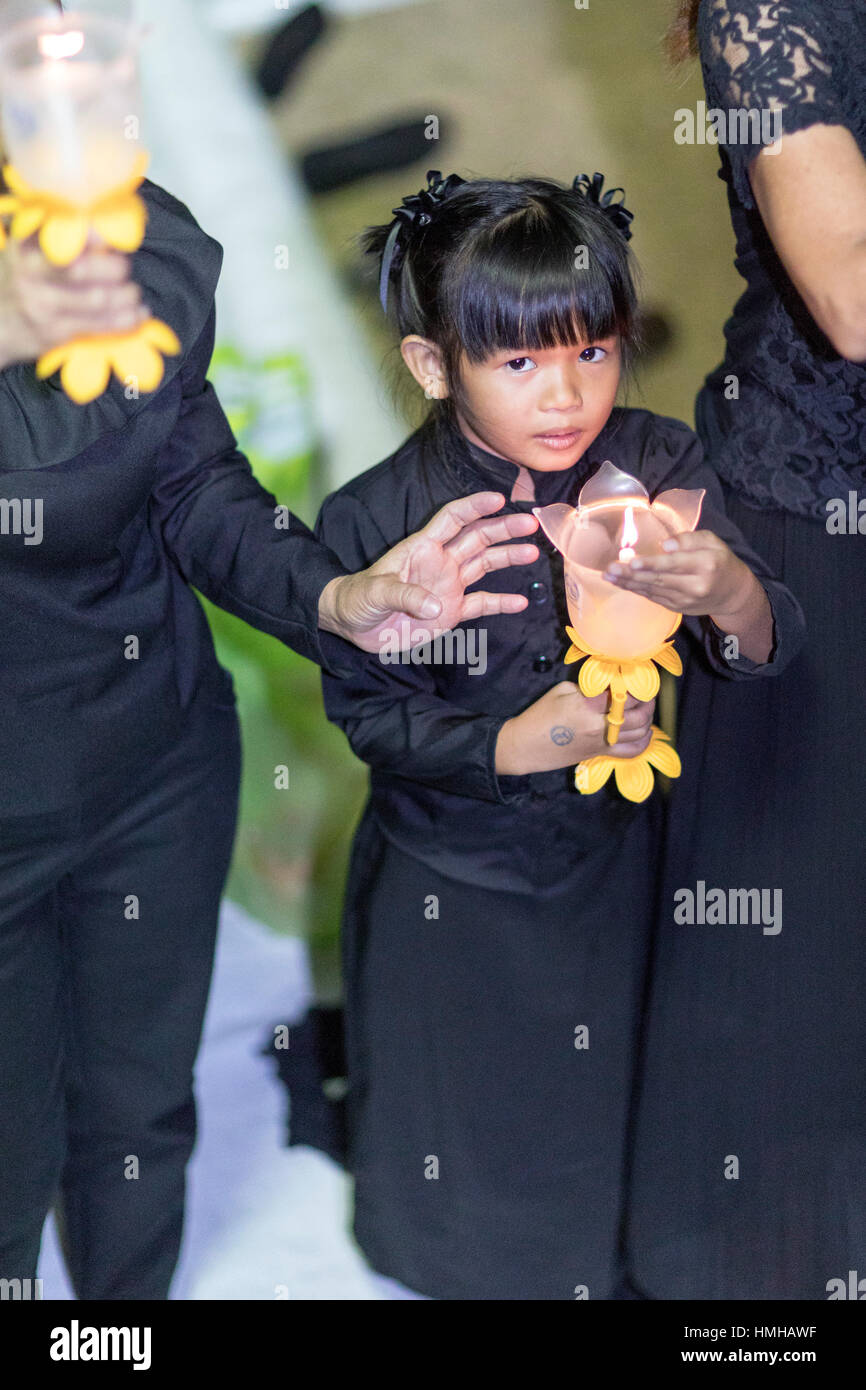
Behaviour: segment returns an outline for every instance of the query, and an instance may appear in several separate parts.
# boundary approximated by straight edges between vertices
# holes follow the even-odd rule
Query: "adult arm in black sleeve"
[[[214,344],[215,314],[213,306],[204,329],[180,371],[182,394],[179,414],[170,437],[160,453],[152,503],[167,549],[185,579],[217,605],[284,642],[295,651],[338,672],[351,670],[354,649],[349,643],[318,628],[318,604],[321,591],[332,578],[347,572],[299,518],[278,505],[275,498],[258,483],[235,438],[207,375]]]

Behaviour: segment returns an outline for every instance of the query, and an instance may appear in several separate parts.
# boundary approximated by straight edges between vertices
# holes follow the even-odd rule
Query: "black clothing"
[[[206,376],[214,340],[214,296],[223,250],[170,194],[146,180],[147,235],[132,268],[151,310],[177,330],[184,352],[168,360],[159,391],[129,401],[120,382],[89,406],[72,404],[55,380],[38,382],[32,363],[0,371],[0,1011],[4,1043],[0,1080],[0,1277],[32,1277],[42,1222],[52,1201],[65,1139],[69,1153],[63,1179],[70,1270],[82,1297],[165,1298],[180,1239],[185,1165],[194,1135],[191,1073],[208,986],[219,899],[229,863],[239,776],[232,682],[216,661],[208,625],[190,583],[218,604],[336,671],[348,669],[354,648],[317,629],[317,603],[323,584],[343,570],[296,517],[285,530],[275,525],[275,499],[255,482]],[[124,899],[140,895],[141,920],[124,920]],[[139,1178],[124,1177],[124,1155],[138,1157]],[[33,523],[42,506],[42,535]]]
[[[196,1135],[193,1072],[211,973],[219,903],[234,837],[240,758],[239,736],[233,698],[201,692],[188,712],[184,737],[145,767],[112,801],[86,802],[76,837],[43,833],[28,846],[0,841],[0,873],[6,897],[19,906],[0,923],[0,1035],[4,1039],[0,1090],[0,1278],[34,1278],[43,1222],[59,1190],[64,1247],[75,1292],[82,1299],[165,1299],[177,1257],[183,1221],[184,1171]]]
[[[739,117],[722,145],[722,164],[736,240],[736,267],[748,285],[726,326],[727,352],[723,363],[708,378],[698,404],[699,431],[705,442],[712,429],[714,446],[709,456],[717,473],[753,504],[826,520],[826,501],[866,486],[866,366],[841,358],[809,315],[779,259],[754,202],[747,167],[762,148],[757,117],[780,105],[782,139],[817,123],[846,126],[866,157],[866,5],[860,0],[795,0],[767,5],[764,0],[705,0],[700,9],[699,28],[701,58],[709,108],[755,114],[748,141]],[[765,117],[767,140],[773,132]]]
[[[206,376],[214,341],[213,296],[222,259],[222,247],[199,228],[182,204],[146,180],[143,191],[149,214],[147,238],[133,265],[148,304],[180,333],[183,359],[166,358],[166,379],[157,392],[128,402],[116,381],[106,396],[84,407],[69,402],[57,383],[37,381],[32,364],[13,366],[0,374],[0,498],[42,501],[44,537],[33,546],[20,534],[0,532],[0,686],[4,715],[0,728],[0,828],[4,835],[29,816],[51,816],[72,829],[82,795],[111,792],[159,751],[182,736],[186,711],[200,685],[217,694],[224,686],[201,605],[188,587],[192,583],[210,599],[315,660],[346,660],[350,645],[317,629],[316,609],[320,590],[341,569],[296,517],[288,530],[275,527],[274,499],[254,480]],[[138,656],[130,656],[130,638],[137,639]]]
[[[572,769],[526,776],[496,776],[494,743],[502,724],[576,669],[562,666],[567,618],[560,556],[538,532],[539,560],[530,566],[493,571],[476,587],[529,594],[527,610],[460,625],[470,655],[486,636],[486,671],[475,675],[466,661],[449,664],[388,664],[371,654],[349,679],[322,678],[327,712],[371,769],[371,797],[353,848],[344,923],[351,1146],[356,1185],[356,1235],[377,1269],[425,1294],[449,1298],[573,1298],[579,1284],[594,1298],[610,1296],[621,1274],[616,1258],[626,1122],[656,862],[658,799],[639,805],[624,801],[610,783],[590,798],[575,792]],[[454,497],[494,487],[509,497],[518,467],[468,445],[457,431],[427,425],[394,454],[325,501],[316,530],[349,567],[371,561]],[[718,532],[763,577],[776,618],[776,648],[767,666],[723,661],[714,625],[688,622],[707,667],[737,680],[781,668],[800,644],[801,618],[795,601],[748,549],[722,512],[718,482],[702,462],[700,445],[687,426],[640,411],[617,410],[583,459],[571,470],[533,474],[537,503],[576,499],[581,485],[606,458],[641,478],[651,492],[677,487],[707,488],[703,525]],[[574,1030],[589,1026],[590,1047],[577,1048]],[[440,1163],[439,1179],[424,1177],[431,1156]],[[505,510],[527,510],[533,502],[509,502]]]
[[[580,853],[596,847],[624,827],[637,811],[609,785],[588,799],[574,791],[572,769],[498,778],[494,770],[496,737],[503,723],[568,674],[561,661],[569,645],[561,557],[541,531],[531,538],[541,549],[537,563],[490,573],[481,586],[492,591],[526,593],[531,600],[525,611],[461,625],[457,631],[475,629],[476,651],[486,635],[486,671],[480,675],[466,661],[443,664],[384,663],[376,654],[357,661],[354,676],[323,681],[328,717],[344,728],[356,754],[372,766],[371,799],[377,821],[392,841],[449,876],[485,886],[544,894],[581,879]],[[456,430],[442,436],[426,425],[391,457],[347,484],[323,503],[315,532],[350,566],[370,563],[451,499],[483,489],[501,489],[508,498],[518,470],[514,464],[468,446]],[[725,539],[765,583],[776,620],[776,651],[766,670],[780,671],[799,642],[801,616],[796,603],[725,517],[718,481],[703,462],[701,446],[688,426],[638,410],[614,410],[607,426],[574,469],[533,474],[537,502],[508,502],[506,510],[523,511],[555,501],[575,503],[582,484],[607,457],[642,480],[652,494],[671,488],[706,488],[701,525]],[[757,669],[743,657],[734,665],[721,656],[720,636],[711,624],[689,619],[683,624],[700,640],[707,664],[727,677],[742,680]]]
[[[753,205],[746,174],[749,150],[726,149],[740,266],[751,284],[728,327],[728,357],[698,399],[698,425],[709,459],[730,481],[724,499],[732,521],[803,603],[808,627],[807,644],[781,681],[736,686],[715,681],[695,662],[682,680],[678,742],[684,770],[670,797],[669,843],[645,1051],[631,1206],[632,1274],[645,1292],[662,1299],[826,1299],[830,1280],[866,1268],[866,956],[862,778],[866,758],[862,714],[866,652],[861,633],[866,586],[861,537],[827,533],[825,500],[865,486],[866,370],[828,352],[784,276]],[[866,153],[866,6],[840,1],[771,4],[714,0],[700,7],[702,55],[710,100],[729,90],[749,105],[782,95],[788,132],[818,120],[847,124]],[[781,894],[780,931],[747,922],[677,924],[674,894],[701,881],[710,889],[760,889]],[[717,383],[725,370],[740,375],[741,400],[727,403]],[[723,50],[730,35],[747,51]],[[773,265],[761,283],[759,265]]]

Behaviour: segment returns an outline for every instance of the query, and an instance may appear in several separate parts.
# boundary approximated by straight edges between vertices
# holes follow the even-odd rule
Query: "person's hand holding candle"
[[[592,697],[584,696],[575,681],[565,680],[554,685],[520,714],[505,721],[497,737],[495,768],[498,775],[525,775],[570,767],[579,761],[605,754],[621,759],[632,758],[644,752],[650,743],[655,700],[641,701],[629,696],[625,703],[622,722],[616,746],[609,748],[606,739],[608,696],[604,694]]]
[[[0,254],[0,370],[14,363],[34,361],[58,342],[90,334],[128,332],[149,317],[139,286],[131,279],[131,257],[99,244],[98,238],[92,236],[85,251],[68,267],[54,266],[44,257],[34,236],[20,243],[11,240]]]
[[[769,659],[773,643],[773,619],[766,591],[751,570],[720,538],[710,531],[686,531],[662,542],[660,555],[633,557],[621,551],[619,559],[608,566],[603,576],[607,581],[644,597],[674,612],[692,616],[708,616],[723,633],[737,637],[741,654],[761,665]]]

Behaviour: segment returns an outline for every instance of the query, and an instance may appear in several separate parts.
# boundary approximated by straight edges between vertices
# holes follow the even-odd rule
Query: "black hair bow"
[[[392,210],[395,218],[389,233],[384,250],[380,274],[379,295],[383,310],[387,311],[387,299],[390,276],[397,252],[400,248],[401,232],[416,227],[424,227],[432,221],[438,209],[464,180],[456,174],[452,174],[443,179],[440,170],[429,170],[427,174],[427,188],[403,199],[400,207]]]
[[[591,179],[587,173],[578,175],[573,181],[573,189],[594,203],[605,215],[627,241],[631,238],[631,225],[635,215],[624,206],[625,192],[621,187],[611,188],[602,194],[604,176],[597,171]],[[614,201],[614,197],[617,193],[622,196],[618,201]]]

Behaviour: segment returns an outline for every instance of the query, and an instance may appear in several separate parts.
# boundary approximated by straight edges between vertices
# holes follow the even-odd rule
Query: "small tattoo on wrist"
[[[568,745],[573,739],[574,735],[572,729],[566,726],[560,725],[551,727],[550,736],[553,742],[558,745]]]

